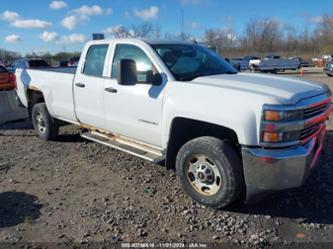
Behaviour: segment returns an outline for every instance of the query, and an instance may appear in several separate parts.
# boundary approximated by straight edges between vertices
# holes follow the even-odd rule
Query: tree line
[[[50,52],[40,53],[33,52],[23,55],[21,54],[16,52],[4,50],[5,49],[0,49],[0,64],[4,64],[4,65],[8,66],[14,61],[23,57],[27,59],[36,59],[36,58],[45,60],[49,65],[58,65],[63,61],[67,61],[71,58],[80,56],[80,52],[59,52],[54,54],[48,53]]]
[[[333,15],[323,15],[314,27],[309,28],[309,26],[297,27],[290,24],[282,24],[277,20],[270,18],[261,19],[255,18],[246,23],[243,33],[237,37],[237,34],[230,28],[218,29],[210,29],[205,31],[204,37],[204,41],[209,45],[217,48],[220,53],[227,56],[231,55],[254,54],[262,56],[268,53],[279,53],[286,56],[299,56],[308,57],[319,56],[323,54],[329,54],[333,53]]]
[[[326,54],[333,54],[333,15],[326,14],[317,18],[313,26],[308,25],[310,22],[301,27],[297,27],[291,24],[285,24],[274,18],[252,18],[246,23],[241,34],[238,34],[230,27],[218,29],[207,29],[199,39],[192,36],[190,32],[182,32],[170,34],[168,33],[162,36],[158,25],[147,23],[140,25],[128,27],[118,26],[107,31],[111,36],[117,38],[122,38],[129,37],[134,38],[138,37],[149,38],[183,39],[200,41],[211,47],[214,47],[218,53],[227,57],[246,55],[254,55],[263,56],[267,54],[276,53],[286,56],[299,56],[309,58]]]

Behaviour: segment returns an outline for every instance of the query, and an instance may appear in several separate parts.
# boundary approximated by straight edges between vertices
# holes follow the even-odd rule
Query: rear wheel
[[[185,144],[180,150],[177,156],[176,163],[176,167],[178,175],[185,192],[191,196],[195,200],[205,205],[218,208],[224,207],[230,204],[238,198],[243,188],[243,181],[242,167],[240,158],[231,146],[219,139],[212,137],[201,137],[192,140]]]
[[[55,138],[58,134],[59,130],[59,127],[55,119],[52,118],[48,111],[45,103],[38,103],[33,106],[31,116],[34,128],[38,136],[46,140],[51,140]]]

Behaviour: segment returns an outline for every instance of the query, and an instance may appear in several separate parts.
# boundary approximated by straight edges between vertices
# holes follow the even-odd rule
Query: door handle
[[[110,87],[106,88],[105,87],[105,91],[112,93],[117,93],[117,89]]]
[[[81,83],[77,83],[75,84],[77,87],[84,88],[85,86],[85,84]]]

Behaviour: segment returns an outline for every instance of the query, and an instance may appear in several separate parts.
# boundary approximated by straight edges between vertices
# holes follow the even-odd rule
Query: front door
[[[161,146],[161,126],[163,94],[165,83],[157,86],[147,82],[147,74],[153,71],[157,72],[156,68],[147,54],[144,49],[135,45],[125,44],[118,44],[115,48],[114,58],[112,63],[111,78],[105,80],[104,103],[106,122],[109,130],[124,136],[145,142],[152,145]],[[117,81],[119,63],[121,59],[130,59],[135,60],[138,72],[137,79],[137,84],[128,86],[119,85]]]

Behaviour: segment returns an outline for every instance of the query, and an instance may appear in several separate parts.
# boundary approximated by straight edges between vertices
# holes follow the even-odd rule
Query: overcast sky
[[[100,32],[113,30],[121,25],[129,26],[147,21],[160,26],[162,34],[166,33],[173,34],[181,31],[181,9],[184,9],[184,21],[185,31],[198,38],[202,37],[205,29],[210,28],[233,28],[237,34],[241,34],[245,24],[248,20],[254,17],[262,18],[271,17],[279,21],[281,25],[292,24],[300,27],[306,25],[311,29],[315,23],[320,22],[322,14],[333,12],[333,1],[329,0],[258,0],[254,1],[242,0],[109,0],[66,0],[62,1],[42,0],[1,0],[0,11],[0,47],[6,49],[25,53],[33,51],[48,51],[52,52],[80,50],[86,40],[91,38],[92,32]]]

